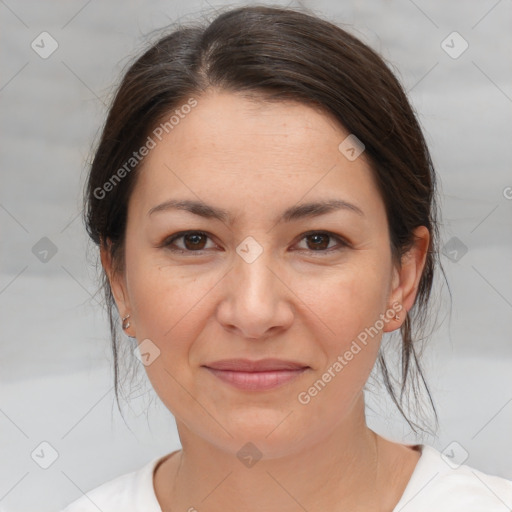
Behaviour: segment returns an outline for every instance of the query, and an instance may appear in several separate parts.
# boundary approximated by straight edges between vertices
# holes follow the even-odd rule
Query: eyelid
[[[305,238],[317,234],[326,235],[333,239],[338,243],[338,247],[332,247],[328,249],[316,251],[312,250],[304,249],[296,249],[300,252],[306,252],[319,255],[326,254],[330,254],[345,248],[351,247],[351,245],[346,239],[341,236],[327,230],[311,230],[301,234],[299,238],[297,243],[301,242]]]
[[[321,256],[323,254],[329,254],[351,246],[351,244],[343,237],[327,230],[320,230],[311,230],[300,234],[298,240],[293,244],[296,245],[304,239],[310,236],[317,234],[326,235],[333,239],[338,243],[338,247],[332,247],[328,249],[315,251],[306,249],[295,249],[296,251],[317,254]],[[192,254],[201,255],[210,249],[203,249],[195,251],[171,247],[172,243],[179,239],[180,239],[189,234],[195,234],[202,235],[213,241],[214,237],[205,231],[199,230],[187,230],[185,231],[177,232],[164,239],[164,241],[157,247],[162,248],[166,248],[173,252],[184,254]]]
[[[182,238],[187,235],[191,234],[195,234],[202,235],[213,241],[213,237],[208,232],[200,230],[188,230],[184,231],[178,232],[165,238],[162,243],[157,247],[162,248],[166,248],[172,252],[180,253],[195,254],[201,255],[209,249],[204,249],[195,251],[178,248],[171,247],[172,243]]]

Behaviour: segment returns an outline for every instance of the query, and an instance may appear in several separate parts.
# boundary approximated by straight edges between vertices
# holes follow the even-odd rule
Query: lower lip
[[[259,391],[273,389],[291,381],[303,373],[308,368],[303,368],[295,370],[279,370],[273,371],[251,372],[220,370],[206,367],[213,375],[239,389]]]

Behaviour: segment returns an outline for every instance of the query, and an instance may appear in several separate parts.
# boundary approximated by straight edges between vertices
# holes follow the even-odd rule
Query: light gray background
[[[0,207],[0,326],[2,334],[0,364],[0,511],[53,511],[112,477],[136,469],[152,458],[180,447],[172,415],[159,402],[146,381],[126,411],[128,425],[123,422],[114,404],[110,349],[106,318],[98,302],[94,255],[79,216],[86,164],[95,135],[103,122],[112,85],[150,31],[181,18],[183,22],[210,5],[202,1],[81,1],[55,2],[0,0],[0,92],[2,133]],[[511,83],[512,3],[508,0],[463,1],[424,0],[352,1],[322,0],[303,4],[336,22],[354,25],[353,32],[380,52],[394,66],[420,116],[440,178],[443,215],[443,244],[456,237],[468,250],[442,256],[454,298],[451,317],[445,289],[440,319],[445,318],[425,353],[427,376],[442,422],[438,438],[422,438],[442,451],[453,442],[458,458],[468,452],[467,465],[512,479],[512,344],[509,336],[512,325],[512,188],[512,90]],[[381,433],[409,443],[415,441],[385,397],[371,395],[369,421]],[[44,30],[58,42],[58,49],[44,60],[30,46]],[[456,59],[446,53],[441,43],[456,30],[470,46]],[[58,250],[46,263],[34,255],[33,246],[47,236]],[[49,469],[42,469],[30,455],[35,451],[51,457],[51,450],[40,443],[48,442],[59,455]],[[448,39],[453,52],[461,49],[462,40]],[[210,1],[215,8],[229,4]]]

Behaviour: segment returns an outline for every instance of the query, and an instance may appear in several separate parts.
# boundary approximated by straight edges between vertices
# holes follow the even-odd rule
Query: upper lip
[[[213,369],[224,370],[250,372],[274,371],[281,370],[296,370],[306,368],[309,366],[307,365],[293,361],[276,359],[274,358],[269,358],[260,360],[238,359],[225,359],[206,364],[205,366]]]

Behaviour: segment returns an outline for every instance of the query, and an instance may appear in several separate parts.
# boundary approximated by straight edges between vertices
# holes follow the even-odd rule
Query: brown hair
[[[88,234],[97,245],[108,243],[115,271],[123,271],[123,253],[128,201],[136,181],[138,164],[105,192],[104,185],[122,168],[161,120],[189,98],[211,87],[246,94],[258,94],[270,101],[292,100],[319,107],[339,121],[340,125],[362,141],[386,208],[392,253],[396,264],[413,243],[413,229],[425,225],[431,233],[430,244],[415,303],[402,324],[399,387],[399,397],[381,350],[378,359],[385,385],[397,407],[414,430],[419,425],[407,418],[404,409],[404,395],[409,383],[416,401],[420,385],[425,388],[437,424],[437,414],[419,364],[417,345],[421,338],[416,334],[425,326],[436,265],[442,268],[438,255],[438,231],[435,172],[422,131],[400,83],[381,58],[372,49],[341,28],[314,15],[285,8],[254,6],[227,10],[203,26],[193,25],[178,28],[160,38],[128,68],[114,97],[92,163],[85,191],[85,221]],[[117,316],[113,314],[115,304],[107,277],[103,271],[102,280],[109,315],[114,361],[115,394],[119,406]]]

